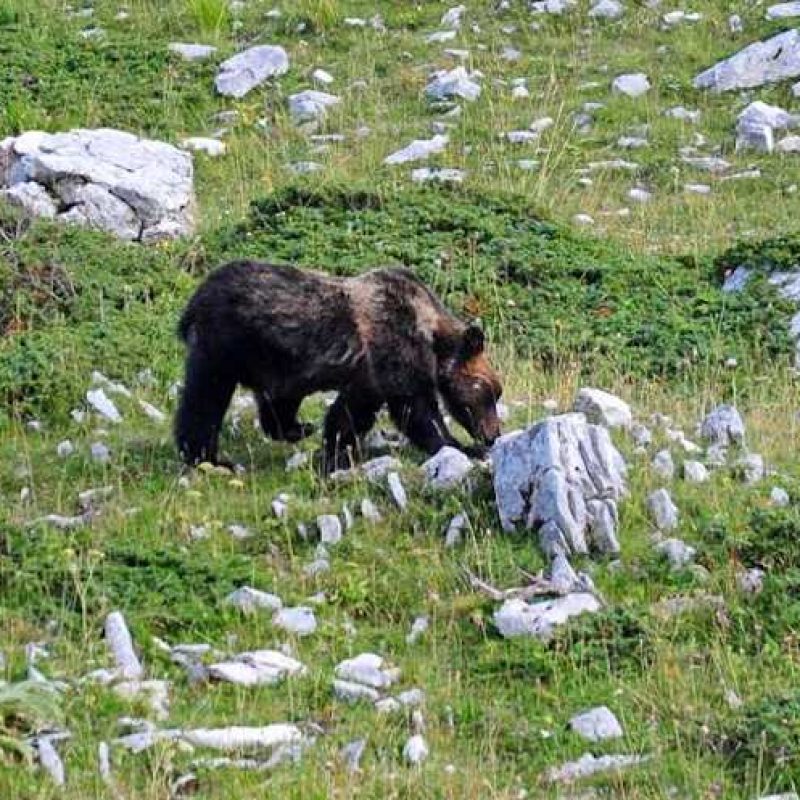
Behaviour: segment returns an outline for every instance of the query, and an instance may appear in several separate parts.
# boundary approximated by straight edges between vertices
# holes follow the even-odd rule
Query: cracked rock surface
[[[42,216],[101,230],[128,241],[153,241],[175,238],[192,233],[194,226],[193,164],[191,155],[167,143],[140,138],[130,133],[112,129],[76,129],[68,132],[52,134],[32,131],[0,141],[0,195],[32,216]]]

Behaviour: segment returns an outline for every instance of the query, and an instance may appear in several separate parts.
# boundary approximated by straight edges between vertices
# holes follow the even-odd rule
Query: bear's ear
[[[464,360],[468,360],[482,353],[484,349],[485,340],[483,331],[478,325],[473,323],[467,327],[463,335],[461,350],[461,355]]]

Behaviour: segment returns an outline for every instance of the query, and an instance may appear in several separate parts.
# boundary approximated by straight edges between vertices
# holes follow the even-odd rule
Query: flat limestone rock
[[[197,61],[207,59],[216,52],[217,48],[213,46],[193,43],[172,42],[168,46],[169,51],[178,55],[186,61]]]
[[[564,624],[572,617],[585,613],[597,612],[600,608],[600,603],[594,595],[587,593],[573,593],[554,600],[530,604],[517,598],[508,600],[494,613],[494,624],[504,638],[511,638],[517,636],[532,636],[544,640],[550,639],[555,626]]]
[[[278,723],[260,727],[236,726],[214,729],[196,729],[183,731],[181,738],[193,746],[228,751],[237,751],[266,749],[288,744],[303,742],[303,734],[297,726],[286,723]]]
[[[269,78],[287,73],[289,66],[289,58],[284,48],[279,46],[259,45],[239,53],[223,62],[215,79],[215,87],[219,94],[239,99]]]
[[[649,760],[649,756],[623,755],[605,755],[597,757],[591,754],[585,754],[575,761],[565,763],[559,767],[555,767],[548,770],[545,775],[546,781],[550,783],[568,784],[581,779],[600,773],[616,772],[626,768],[644,763]]]
[[[695,88],[723,92],[757,87],[794,78],[800,75],[800,31],[793,29],[776,35],[765,41],[755,42],[727,59],[723,60],[696,76],[694,83]]]
[[[492,449],[495,495],[501,523],[505,530],[511,531],[519,524],[538,532],[541,546],[549,556],[588,553],[590,543],[603,552],[616,552],[620,549],[616,539],[617,501],[625,495],[626,464],[612,443],[608,431],[601,426],[589,424],[583,414],[574,413],[550,417],[523,431],[514,432],[501,438]]]
[[[227,596],[225,600],[226,604],[232,605],[245,613],[254,613],[260,609],[264,609],[274,611],[281,609],[283,605],[281,598],[276,595],[246,586],[238,589]]]

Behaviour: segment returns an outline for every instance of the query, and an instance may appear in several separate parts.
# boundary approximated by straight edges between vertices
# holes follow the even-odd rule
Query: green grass
[[[690,78],[716,59],[778,28],[757,5],[743,12],[746,35],[727,34],[728,5],[705,1],[702,22],[667,31],[656,24],[664,10],[629,4],[620,23],[588,22],[586,5],[561,18],[539,17],[536,31],[521,3],[499,16],[485,3],[469,4],[464,27],[452,44],[426,44],[447,3],[296,2],[247,4],[239,10],[216,0],[131,0],[123,20],[116,2],[97,0],[92,18],[66,15],[63,3],[0,0],[0,57],[4,66],[0,134],[105,125],[172,141],[217,130],[216,113],[235,108],[224,159],[195,158],[199,230],[188,240],[150,247],[120,244],[99,233],[23,221],[0,209],[0,649],[5,656],[0,691],[0,798],[163,798],[196,757],[168,743],[136,756],[113,750],[114,786],[104,786],[96,768],[97,743],[119,736],[118,717],[148,712],[78,678],[109,663],[102,637],[103,619],[113,608],[124,611],[149,676],[172,679],[170,726],[315,722],[324,732],[299,766],[283,765],[268,775],[229,770],[199,773],[198,798],[488,798],[569,797],[541,783],[546,768],[589,751],[653,754],[647,766],[575,787],[629,800],[715,796],[740,800],[798,787],[796,700],[800,590],[797,507],[772,509],[768,492],[778,483],[800,499],[798,386],[786,324],[793,311],[764,280],[763,273],[796,265],[798,160],[733,152],[732,129],[743,98],[696,93]],[[663,484],[624,436],[615,438],[631,464],[629,496],[621,506],[621,567],[604,560],[575,562],[591,574],[608,607],[563,629],[549,643],[500,639],[490,620],[497,604],[469,587],[467,570],[498,587],[519,586],[545,562],[529,535],[501,533],[486,474],[472,491],[432,495],[422,489],[418,452],[401,453],[411,507],[401,515],[381,486],[325,484],[310,468],[284,472],[292,448],[263,442],[248,411],[224,432],[224,450],[248,469],[240,476],[198,472],[182,480],[168,425],[146,420],[139,398],[172,415],[183,355],[174,331],[181,307],[202,276],[227,258],[284,260],[348,275],[385,262],[410,265],[458,313],[482,318],[507,387],[511,429],[541,418],[546,398],[567,411],[580,385],[599,384],[630,399],[640,419],[667,412],[691,439],[701,415],[722,399],[738,404],[746,416],[749,445],[776,473],[750,489],[726,468],[701,487],[675,480],[670,489],[681,512],[679,535],[697,548],[700,569],[672,572],[652,550],[645,497]],[[291,643],[310,675],[277,687],[254,689],[194,684],[152,641],[206,642],[228,653],[285,643],[266,615],[242,616],[223,605],[224,596],[242,584],[272,591],[293,605],[324,592],[315,635]],[[385,155],[429,133],[440,117],[422,96],[428,72],[457,63],[442,52],[450,46],[470,49],[468,67],[484,72],[482,97],[450,122],[450,147],[430,163],[468,170],[463,187],[414,187],[407,167],[383,166]],[[401,762],[410,720],[335,701],[330,684],[337,661],[370,649],[402,668],[401,688],[422,687],[431,757],[419,770]],[[212,93],[216,63],[253,43],[281,43],[291,58],[288,74],[233,103]],[[347,141],[322,148],[290,125],[285,97],[308,86],[313,68],[329,70],[341,99],[319,133],[344,133]],[[330,572],[311,579],[303,570],[316,549],[295,527],[369,496],[385,517],[374,526],[359,517],[332,553]],[[67,768],[67,788],[58,791],[25,758],[24,737],[42,725],[63,722],[73,736],[59,747]],[[124,416],[119,426],[69,415],[83,403],[94,368],[129,386],[133,398],[113,396]],[[691,145],[697,131],[737,169],[760,166],[762,180],[724,182],[682,164],[677,148]],[[613,708],[627,732],[619,743],[588,746],[565,727],[570,715],[600,703]],[[24,695],[26,643],[49,645],[37,668],[70,684],[57,706]],[[79,531],[56,531],[37,521],[47,513],[76,514],[78,491],[111,486],[98,515]],[[657,613],[664,599],[706,593],[724,597],[724,611],[701,607],[671,619]],[[636,102],[609,94],[614,75],[640,69],[650,76],[654,90]],[[537,145],[511,146],[499,135],[548,114],[556,120]],[[220,48],[209,62],[187,64],[166,51],[169,41],[207,42]],[[760,274],[740,296],[718,291],[724,272],[744,263]],[[343,743],[368,737],[362,772],[348,776],[336,755]],[[753,599],[738,593],[736,571],[752,565],[767,568],[763,592]],[[451,551],[442,544],[447,522],[461,510],[471,519],[464,543]],[[586,164],[621,156],[640,164],[635,174],[603,170],[580,182]],[[588,134],[575,131],[571,115],[595,99],[605,103]],[[621,152],[616,139],[647,124],[648,148]],[[678,103],[702,111],[697,129],[662,114]],[[780,84],[752,95],[793,109],[789,88]],[[286,167],[299,159],[320,161],[324,171],[299,180]],[[404,638],[419,614],[428,615],[431,629],[413,646]],[[388,30],[344,26],[344,17],[372,18],[379,11]],[[275,519],[269,505],[280,492],[290,493],[288,520]],[[649,205],[630,205],[626,192],[637,184],[655,192]],[[512,102],[510,80],[525,76],[532,98]],[[112,450],[108,465],[91,459],[90,445],[101,440]],[[325,408],[319,397],[305,403],[302,416],[319,421]],[[575,231],[570,219],[580,211],[596,218],[595,228]],[[236,542],[226,530],[233,523],[249,527],[253,538]],[[684,183],[711,183],[710,197],[687,195]],[[515,65],[500,57],[506,44],[523,52]],[[106,35],[84,40],[80,31],[96,24]],[[67,438],[76,451],[64,459],[55,450]],[[520,157],[540,161],[536,171],[519,170]],[[729,689],[742,697],[741,709],[725,702]],[[660,431],[651,452],[671,445]]]

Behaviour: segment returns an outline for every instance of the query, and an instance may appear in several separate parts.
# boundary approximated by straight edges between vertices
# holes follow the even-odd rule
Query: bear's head
[[[500,435],[500,423],[496,404],[503,392],[499,376],[489,363],[485,353],[485,343],[483,331],[476,325],[469,325],[461,332],[450,339],[439,365],[438,388],[448,410],[456,420],[475,440],[490,446]]]

